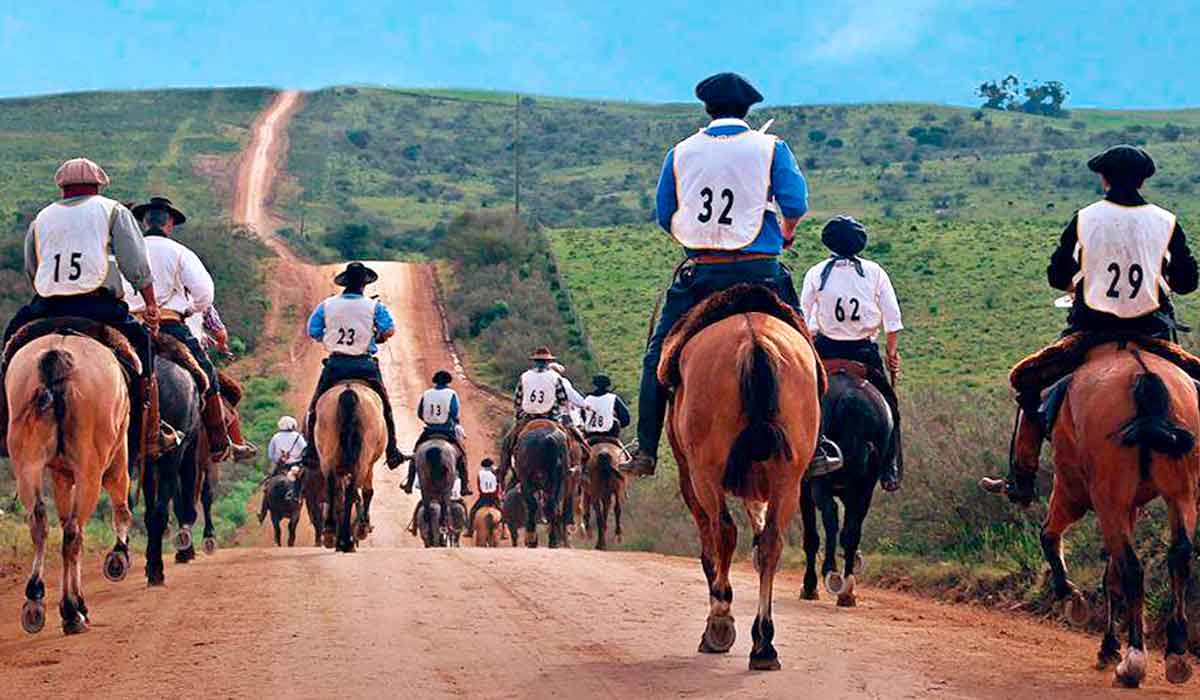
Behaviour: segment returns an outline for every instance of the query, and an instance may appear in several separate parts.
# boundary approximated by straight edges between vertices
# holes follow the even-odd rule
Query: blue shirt
[[[792,151],[784,141],[777,140],[771,170],[768,196],[775,199],[783,216],[789,219],[802,217],[808,210],[808,193],[806,181],[798,166]],[[671,220],[678,208],[672,148],[667,154],[657,187],[656,214],[659,225],[669,233],[671,229]],[[771,211],[764,212],[764,221],[758,236],[751,244],[738,252],[777,255],[783,252],[784,240],[778,219]],[[717,120],[705,128],[705,133],[714,136],[729,136],[749,130],[749,126],[740,120]],[[689,257],[699,251],[687,250]]]
[[[324,302],[321,302],[312,313],[307,324],[308,334],[312,339],[320,341],[324,339],[326,328]],[[395,325],[393,318],[383,302],[378,302],[375,307],[374,325],[376,334],[384,334],[394,329]],[[373,335],[367,351],[371,354],[377,353],[377,344]],[[362,294],[342,293],[342,297],[353,299],[362,298]]]

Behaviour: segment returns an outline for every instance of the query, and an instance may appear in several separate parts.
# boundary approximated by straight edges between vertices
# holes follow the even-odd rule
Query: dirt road
[[[743,566],[733,576],[739,639],[730,655],[714,657],[695,653],[707,609],[704,578],[696,561],[645,554],[511,549],[423,550],[403,531],[414,502],[396,487],[402,474],[379,470],[372,537],[357,554],[341,555],[308,546],[290,549],[256,546],[227,549],[186,566],[169,566],[167,588],[148,590],[137,575],[118,585],[104,582],[96,565],[85,574],[93,630],[74,639],[61,637],[53,609],[45,632],[33,638],[20,631],[21,583],[0,586],[0,697],[409,698],[705,697],[932,698],[1129,697],[1109,688],[1110,674],[1090,670],[1098,640],[1025,619],[870,589],[861,590],[859,609],[837,610],[830,601],[800,602],[798,578],[786,574],[777,586],[776,641],[785,670],[770,675],[745,671],[756,578]],[[405,442],[416,437],[414,403],[435,368],[453,366],[441,329],[427,266],[375,262],[383,279],[376,289],[397,316],[399,332],[381,354]],[[494,428],[507,407],[460,380],[473,460],[489,453]],[[292,259],[287,262],[308,284],[293,302],[277,302],[276,316],[287,303],[306,304],[325,293],[332,269],[312,268]],[[306,391],[315,379],[311,362],[314,345],[296,341],[289,357],[295,382]],[[1167,688],[1156,656],[1143,697],[1195,697],[1197,685]],[[263,118],[251,154],[280,154],[271,144],[259,149],[265,129],[282,130],[287,120]],[[49,595],[53,600],[60,592],[57,569],[49,569]],[[261,235],[270,235],[268,218],[250,207]],[[276,318],[275,338],[289,341],[295,335]],[[264,527],[245,538],[262,544]],[[255,190],[265,200],[270,186]]]

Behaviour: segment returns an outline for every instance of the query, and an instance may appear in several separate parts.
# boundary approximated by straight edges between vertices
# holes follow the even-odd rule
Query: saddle
[[[201,396],[206,396],[209,391],[210,382],[209,378],[186,344],[176,338],[165,333],[160,333],[155,341],[155,348],[157,355],[178,365],[190,374],[195,382]]]
[[[100,322],[80,317],[55,317],[36,320],[26,324],[16,331],[4,348],[2,368],[6,369],[12,358],[19,350],[40,337],[55,334],[66,336],[71,335],[89,337],[110,349],[126,374],[127,383],[142,374],[142,364],[129,340],[118,330]]]
[[[456,434],[435,430],[425,427],[416,442],[415,447],[420,447],[420,445],[429,440],[435,438],[443,439],[455,445],[461,453],[465,453],[465,447],[461,442]]]
[[[802,316],[780,298],[774,291],[763,285],[741,283],[709,296],[686,313],[671,330],[664,342],[662,356],[657,371],[659,383],[668,387],[678,386],[681,381],[680,360],[684,348],[689,341],[705,328],[730,317],[750,313],[763,313],[781,320],[799,332],[812,347],[812,337]],[[818,390],[823,396],[826,386],[825,370],[818,365]]]
[[[1200,380],[1200,359],[1177,344],[1164,339],[1126,333],[1076,332],[1061,339],[1056,343],[1027,357],[1013,367],[1009,376],[1011,385],[1020,393],[1038,393],[1071,373],[1086,361],[1089,352],[1099,346],[1111,343],[1133,343],[1145,351],[1163,358],[1178,366],[1194,380]]]
[[[593,446],[601,444],[609,444],[624,449],[624,445],[619,438],[609,435],[589,435],[586,442],[589,446]]]
[[[863,382],[868,381],[871,373],[870,369],[866,364],[852,360],[837,358],[821,360],[827,375],[838,374],[846,375],[857,379]]]

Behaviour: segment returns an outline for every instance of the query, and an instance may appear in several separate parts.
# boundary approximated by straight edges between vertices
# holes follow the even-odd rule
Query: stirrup
[[[164,420],[159,420],[159,432],[158,441],[160,449],[164,451],[170,450],[181,445],[183,441],[181,433],[175,429]]]
[[[817,449],[805,473],[804,478],[809,479],[820,477],[836,471],[843,466],[843,457],[839,446],[828,438],[821,436]]]
[[[657,459],[646,453],[638,451],[629,461],[622,463],[619,467],[619,471],[633,476],[642,477],[653,477],[656,471]]]

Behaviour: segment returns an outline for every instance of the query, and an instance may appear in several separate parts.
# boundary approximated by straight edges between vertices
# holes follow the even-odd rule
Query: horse
[[[449,509],[447,521],[447,532],[446,543],[448,547],[457,548],[461,546],[461,536],[464,529],[465,529],[467,512],[461,500],[452,500],[449,505]]]
[[[592,445],[586,476],[583,499],[584,507],[583,523],[585,531],[589,525],[589,516],[594,513],[596,524],[596,540],[595,549],[604,551],[607,547],[606,534],[610,509],[615,515],[615,538],[619,544],[622,538],[621,515],[626,496],[626,481],[623,475],[616,469],[616,465],[624,461],[625,450],[615,442],[601,441]]]
[[[319,398],[316,407],[315,445],[320,457],[321,473],[326,484],[327,503],[322,531],[323,544],[327,547],[335,547],[338,552],[354,552],[357,541],[365,540],[370,531],[370,506],[373,495],[373,466],[383,454],[386,443],[386,427],[384,422],[382,401],[377,393],[365,383],[354,380],[338,382]],[[351,511],[357,504],[357,519],[352,529]]]
[[[259,515],[260,522],[264,519],[265,513],[269,512],[273,527],[275,544],[282,547],[280,522],[286,518],[288,522],[288,547],[293,547],[295,543],[296,531],[301,517],[302,503],[293,498],[291,481],[286,474],[278,474],[267,479],[264,485],[264,492],[262,510]]]
[[[526,505],[525,522],[526,546],[533,549],[538,546],[537,524],[540,513],[544,514],[548,530],[549,548],[569,546],[566,530],[570,460],[569,437],[562,426],[550,419],[533,419],[526,424],[516,439],[513,461]],[[543,497],[539,504],[538,494]]]
[[[825,552],[821,572],[829,592],[837,597],[837,606],[852,607],[857,604],[854,592],[856,577],[862,571],[864,560],[859,550],[863,525],[884,465],[890,458],[894,424],[890,408],[882,393],[866,379],[866,368],[858,363],[832,359],[826,363],[829,378],[827,391],[821,401],[823,433],[840,446],[843,457],[843,468],[803,482],[800,505],[803,526],[806,563],[802,595],[805,600],[818,599],[815,563],[820,541],[815,513],[820,510],[825,533]],[[841,500],[845,510],[840,539],[844,560],[843,571],[838,573],[836,564],[839,530],[839,514],[835,497]]]
[[[1186,595],[1191,575],[1200,473],[1200,457],[1195,444],[1200,427],[1197,388],[1188,375],[1168,360],[1130,345],[1113,343],[1095,348],[1073,375],[1051,435],[1055,470],[1049,509],[1041,534],[1042,549],[1051,570],[1051,586],[1057,599],[1068,599],[1066,613],[1074,622],[1086,621],[1090,616],[1084,597],[1067,576],[1061,536],[1089,510],[1095,510],[1108,558],[1103,587],[1106,603],[1106,629],[1098,654],[1098,669],[1115,665],[1116,683],[1136,688],[1146,676],[1146,661],[1143,626],[1144,572],[1134,547],[1133,530],[1141,508],[1156,498],[1162,498],[1168,510],[1170,543],[1167,559],[1172,591],[1172,611],[1166,626],[1166,677],[1170,683],[1185,683],[1193,673],[1188,661],[1188,626],[1186,618]],[[1123,656],[1117,633],[1117,602],[1123,599],[1127,640]]]
[[[112,507],[115,545],[106,558],[103,570],[108,580],[121,581],[129,571],[129,532],[133,519],[129,504],[129,445],[130,395],[123,367],[109,347],[88,336],[51,334],[36,338],[15,352],[4,376],[9,409],[8,443],[19,496],[27,513],[34,554],[32,572],[25,588],[26,601],[21,612],[22,627],[29,634],[40,632],[45,624],[45,585],[43,579],[46,544],[49,532],[48,513],[42,494],[44,473],[50,472],[57,512],[62,525],[62,595],[59,608],[64,633],[70,635],[88,630],[88,611],[82,591],[82,557],[84,526],[96,509],[102,487],[108,493]]]
[[[324,508],[327,503],[325,483],[321,476],[319,467],[303,467],[300,476],[302,487],[302,496],[307,514],[314,531],[314,546],[321,547],[323,538]]]
[[[455,466],[460,456],[459,448],[451,439],[433,434],[418,445],[412,457],[417,469],[421,495],[421,503],[417,515],[417,523],[426,547],[446,545],[447,528],[451,525],[451,492],[456,476]],[[462,519],[465,525],[465,514]]]
[[[502,506],[502,523],[507,529],[513,547],[518,547],[520,542],[519,533],[522,524],[526,522],[528,511],[525,498],[519,485],[505,491]]]
[[[726,493],[742,499],[754,530],[754,563],[759,575],[758,611],[752,629],[751,670],[779,670],[781,666],[773,641],[773,584],[783,547],[783,535],[799,502],[801,481],[816,448],[820,424],[820,395],[823,372],[802,320],[769,289],[742,284],[711,296],[683,317],[667,339],[657,372],[660,382],[675,389],[669,404],[668,437],[677,462],[681,494],[697,525],[702,547],[701,562],[709,588],[709,613],[698,651],[705,653],[726,653],[736,640],[729,572],[737,541],[737,528],[726,505]]]
[[[474,545],[478,547],[489,547],[494,548],[499,546],[499,535],[502,528],[503,517],[500,509],[493,506],[485,506],[476,512],[474,520]]]
[[[162,555],[162,541],[169,524],[168,506],[172,503],[179,528],[175,542],[177,563],[186,563],[195,556],[191,535],[191,524],[196,520],[195,495],[200,461],[207,461],[208,450],[206,433],[202,424],[200,391],[192,374],[175,362],[160,356],[155,365],[162,419],[174,427],[182,436],[181,442],[147,464],[142,475],[142,487],[145,505],[144,518],[147,531],[146,563],[145,570],[148,586],[159,586],[165,584],[165,573]]]

